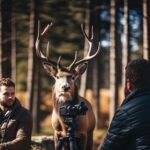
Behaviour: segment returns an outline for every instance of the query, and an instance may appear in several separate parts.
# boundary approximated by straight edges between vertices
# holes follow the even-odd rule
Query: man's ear
[[[86,63],[84,63],[79,65],[74,69],[75,71],[75,76],[78,77],[80,76],[86,71],[87,67],[88,64]]]
[[[125,96],[127,96],[134,90],[134,86],[132,82],[128,79],[127,78],[125,85],[124,92]]]
[[[129,80],[127,80],[127,89],[131,92],[134,90],[134,86],[132,82]]]
[[[55,65],[54,67],[53,65],[47,63],[43,63],[43,66],[47,73],[51,76],[55,77],[57,73],[57,69]]]

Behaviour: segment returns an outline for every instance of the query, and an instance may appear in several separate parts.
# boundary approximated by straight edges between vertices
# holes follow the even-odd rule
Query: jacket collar
[[[0,108],[0,123],[4,120],[11,117],[9,116],[12,116],[13,112],[18,109],[18,107],[22,106],[21,105],[18,99],[16,98],[15,97],[15,101],[12,107],[12,109],[9,109],[4,115],[1,110]]]
[[[131,100],[132,99],[136,97],[138,97],[144,95],[148,95],[149,94],[150,96],[150,86],[144,86],[140,88],[138,88],[136,89],[127,96],[124,100],[122,104],[124,104]]]
[[[10,112],[11,110],[11,112],[16,110],[20,105],[21,107],[21,105],[18,99],[16,97],[13,105],[12,108],[7,111]],[[2,114],[2,110],[0,108],[0,114]],[[8,114],[7,112],[6,115]]]
[[[15,101],[12,108],[12,111],[14,111],[19,107],[21,106],[20,101],[16,98],[15,97]]]

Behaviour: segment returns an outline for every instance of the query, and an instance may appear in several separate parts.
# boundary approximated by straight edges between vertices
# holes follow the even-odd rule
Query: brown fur
[[[59,111],[60,107],[65,105],[68,104],[79,104],[83,101],[88,108],[88,110],[85,115],[77,116],[77,122],[76,120],[77,128],[75,131],[75,136],[79,138],[82,137],[83,149],[84,150],[92,150],[93,144],[93,131],[95,127],[95,118],[91,105],[87,100],[82,97],[78,96],[78,91],[76,85],[75,87],[75,82],[76,78],[74,78],[74,74],[67,72],[66,72],[59,70],[57,72],[53,72],[53,70],[52,69],[51,76],[52,74],[56,82],[55,83],[53,90],[53,102],[52,121],[52,126],[54,130],[54,134],[55,146],[56,147],[58,140],[58,139],[60,136],[65,137],[67,136],[67,126],[64,122],[62,117],[60,116]],[[64,90],[64,86],[66,86],[66,84],[69,88],[66,90]],[[45,69],[50,66],[46,66],[45,64]],[[51,70],[47,70],[48,72]],[[66,147],[65,150],[67,150]]]
[[[95,127],[95,117],[90,103],[85,99],[81,97],[78,97],[79,101],[78,103],[82,102],[86,102],[85,103],[88,108],[88,112],[87,110],[86,115],[80,116],[77,117],[77,130],[75,131],[75,135],[76,137],[80,137],[83,136],[83,144],[84,150],[92,150],[93,144],[93,131]],[[65,137],[67,132],[67,130],[66,126],[63,121],[63,120],[60,116],[57,110],[57,109],[59,109],[54,107],[52,114],[52,124],[54,131],[55,147],[57,143],[57,141],[59,136]]]
[[[95,117],[90,103],[85,99],[79,96],[78,95],[78,91],[76,86],[75,85],[75,81],[71,79],[70,78],[70,73],[68,78],[67,74],[62,74],[64,73],[58,75],[64,80],[63,77],[64,76],[66,80],[65,80],[64,84],[68,83],[70,85],[70,89],[66,92],[67,94],[65,95],[64,93],[64,97],[67,96],[68,92],[71,96],[71,99],[67,99],[67,97],[64,102],[60,102],[60,98],[55,95],[59,93],[59,90],[57,89],[61,89],[61,85],[63,88],[63,85],[57,84],[57,78],[55,85],[53,89],[53,101],[54,107],[52,113],[52,124],[54,131],[55,146],[56,146],[59,136],[65,137],[67,133],[67,127],[65,123],[64,124],[63,119],[60,115],[59,112],[60,107],[68,103],[73,104],[78,104],[81,102],[85,102],[85,103],[88,108],[88,112],[87,110],[86,115],[80,116],[77,117],[77,130],[75,131],[75,135],[76,137],[80,137],[82,136],[84,150],[92,150],[93,142],[93,131],[95,127]]]

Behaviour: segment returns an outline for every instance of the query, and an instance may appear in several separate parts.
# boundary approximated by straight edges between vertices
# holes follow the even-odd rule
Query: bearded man
[[[16,98],[15,93],[15,85],[13,81],[11,79],[7,78],[2,78],[0,81],[0,150],[30,150],[31,139],[32,125],[32,118],[29,111],[22,106],[21,105],[18,99]]]

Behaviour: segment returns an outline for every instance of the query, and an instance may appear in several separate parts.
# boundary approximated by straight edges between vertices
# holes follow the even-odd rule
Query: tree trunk
[[[29,108],[32,113],[33,119],[33,131],[34,133],[38,133],[40,129],[39,128],[39,108],[40,92],[39,87],[40,89],[40,73],[39,66],[38,66],[36,54],[35,49],[35,41],[37,34],[36,36],[37,27],[35,26],[37,22],[37,13],[36,9],[38,8],[38,1],[36,0],[32,0],[30,6],[30,28],[29,47],[29,52],[28,69],[28,91],[29,95],[28,96],[28,100]]]
[[[33,109],[32,113],[33,115],[33,132],[35,133],[39,133],[40,131],[40,124],[39,120],[40,122],[39,118],[40,112],[39,113],[40,109],[40,97],[41,99],[40,94],[40,80],[41,82],[40,77],[40,67],[39,69],[40,63],[37,62],[36,65],[37,63],[36,68],[36,74],[35,79],[34,94]]]
[[[150,16],[149,18],[150,14],[150,9],[148,9],[147,12],[147,20],[148,34],[148,41],[150,41]],[[150,61],[150,42],[148,42],[148,54],[149,56],[148,57]],[[147,1],[147,8],[150,8],[150,1]]]
[[[0,0],[0,78],[2,78],[2,8],[1,10],[2,6],[2,0]]]
[[[89,31],[90,21],[91,16],[90,5],[90,0],[86,0],[86,4],[85,19],[85,31],[87,34],[88,35],[89,35]],[[80,89],[80,94],[81,96],[85,97],[86,90],[87,80],[87,71],[85,71],[85,73],[81,76]],[[84,57],[86,55],[88,51],[89,45],[86,39],[85,38],[84,45]]]
[[[115,0],[111,0],[111,4],[109,5],[111,5],[110,16],[111,14],[110,19],[110,40],[111,44],[110,49],[110,105],[109,118],[109,122],[111,122],[113,116],[117,108],[118,104],[118,91],[117,78],[116,80],[117,76],[117,62],[116,47],[115,43],[116,37],[115,32],[116,20],[115,22],[116,16],[116,7]]]
[[[90,62],[91,66],[92,65],[91,69],[93,69],[89,72],[92,72],[92,86],[93,96],[93,100],[95,104],[94,109],[97,122],[96,123],[96,128],[99,128],[100,127],[100,123],[98,122],[100,114],[99,95],[99,70],[98,72],[99,64],[99,55]],[[91,18],[91,24],[93,25],[94,29],[94,43],[92,49],[92,53],[93,53],[97,50],[99,42],[100,42],[100,21],[99,14],[100,10],[98,9],[100,5],[98,0],[94,0],[96,1],[92,1],[92,5],[93,5],[91,9],[92,9]]]
[[[27,83],[28,99],[28,107],[31,112],[32,112],[33,106],[33,101],[34,83],[35,85],[34,79],[35,73],[34,75],[35,71],[35,49],[34,45],[35,41],[34,36],[35,18],[35,5],[34,0],[31,0],[30,7],[30,15],[29,30],[29,44],[28,59],[28,68]]]
[[[99,80],[98,64],[98,60],[96,57],[94,61],[93,59],[93,72],[92,70],[93,74],[93,85],[92,89],[93,93],[93,99],[95,102],[95,107],[94,111],[95,109],[96,122],[97,120],[96,124],[96,128],[97,128],[101,127],[98,125],[100,125],[98,121],[99,119],[100,114],[99,116],[100,109],[99,104],[99,86],[98,82],[99,84],[98,80],[99,82],[98,78]]]
[[[4,0],[6,1],[2,1],[1,4],[2,8],[1,6],[2,14],[2,22],[1,20],[2,24],[2,59],[3,57],[2,62],[2,77],[11,77],[11,20],[12,4],[12,0]],[[9,6],[8,4],[9,2]]]
[[[123,34],[124,32],[124,38],[122,52],[122,97],[121,99],[125,98],[124,97],[124,90],[123,90],[125,86],[125,68],[127,64],[129,56],[128,58],[128,0],[124,0],[124,21],[125,19]]]
[[[12,46],[11,55],[11,66],[12,70],[11,75],[12,80],[16,83],[16,28],[15,24],[16,26],[15,17],[15,9],[14,4],[15,6],[14,0],[11,1],[13,1],[12,6],[12,15],[11,19],[12,17],[11,24],[11,32],[12,30],[11,35],[12,33],[11,38],[11,46],[12,44],[11,48]]]
[[[147,10],[148,12],[147,7],[147,0],[143,0],[143,58],[147,59],[149,59],[148,56],[149,58],[149,54],[147,53],[149,53],[148,48],[148,21],[147,17],[148,19]]]

